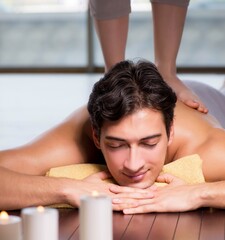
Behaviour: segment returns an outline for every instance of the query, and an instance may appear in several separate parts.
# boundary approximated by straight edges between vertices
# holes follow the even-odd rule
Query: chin
[[[129,182],[130,183],[126,182],[126,183],[122,181],[119,182],[118,180],[119,185],[127,187],[137,188],[141,189],[145,189],[151,186],[152,184],[148,182],[149,183],[145,182],[131,182],[133,183]]]

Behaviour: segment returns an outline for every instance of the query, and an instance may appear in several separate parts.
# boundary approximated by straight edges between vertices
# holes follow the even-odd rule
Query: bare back
[[[203,161],[203,172],[205,176],[206,180],[211,181],[225,180],[225,131],[220,124],[212,115],[208,114],[203,114],[196,110],[190,108],[178,101],[175,109],[174,126],[174,132],[175,132],[173,141],[168,150],[168,155],[165,163],[170,162],[182,157],[194,154],[199,154]],[[79,109],[80,113],[77,112],[71,116],[70,122],[73,123],[79,114],[85,116],[88,128],[83,125],[86,130],[84,131],[87,135],[86,140],[91,142],[92,138],[90,123],[88,118],[89,118],[86,107]],[[92,157],[89,156],[84,160],[89,162],[94,159],[98,159],[98,157],[93,155],[98,153],[98,151],[92,151]],[[76,132],[75,128],[73,127],[74,131]]]
[[[222,169],[225,169],[225,131],[220,124],[212,115],[208,114],[203,114],[186,106],[180,102],[178,102],[175,110],[174,127],[174,138],[173,142],[169,148],[167,162],[173,161],[181,157],[186,156],[193,154],[199,154],[203,161],[203,172],[205,177],[207,181],[225,180],[225,171]]]
[[[15,171],[28,174],[43,175],[49,168],[65,165],[88,162],[102,162],[100,151],[94,145],[92,138],[92,134],[89,116],[85,105],[74,112],[62,123],[43,134],[33,142],[19,148],[0,152],[0,165]],[[198,153],[203,160],[203,170],[206,180],[213,181],[225,179],[225,132],[216,120],[210,115],[203,114],[186,106],[178,101],[175,111],[174,127],[175,133],[173,142],[169,148],[166,163],[173,161],[181,157]]]

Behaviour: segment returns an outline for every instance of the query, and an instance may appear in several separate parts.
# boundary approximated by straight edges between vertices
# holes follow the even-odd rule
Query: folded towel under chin
[[[205,180],[202,171],[202,161],[199,155],[195,154],[189,156],[183,157],[168,164],[164,165],[163,170],[162,168],[162,173],[168,173],[173,175],[183,180],[189,184],[193,184],[205,182]],[[90,164],[77,164],[59,167],[53,168],[49,170],[46,174],[46,176],[53,177],[63,177],[75,179],[82,179],[87,177],[92,174],[102,171],[106,170],[108,168],[104,165],[94,164]],[[70,205],[64,204],[58,204],[53,206],[60,208],[64,207],[71,207]],[[113,182],[113,179],[108,179],[107,182]],[[158,185],[164,185],[166,184],[160,183],[155,183]]]

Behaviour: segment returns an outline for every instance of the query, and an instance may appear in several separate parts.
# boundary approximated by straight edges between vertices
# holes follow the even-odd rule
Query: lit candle
[[[85,196],[81,198],[81,203],[79,216],[80,220],[80,229],[79,227],[80,240],[112,240],[113,237],[112,232],[112,205],[111,200],[110,198],[106,196],[100,195],[96,192],[95,192],[90,196]]]
[[[22,214],[23,236],[23,240],[58,240],[58,212],[56,209],[50,208],[45,208],[41,206],[37,207],[26,208],[22,210]]]
[[[21,218],[17,216],[14,216],[8,215],[8,213],[4,211],[3,210],[0,214],[0,239],[3,240],[20,240],[22,239],[21,226]]]

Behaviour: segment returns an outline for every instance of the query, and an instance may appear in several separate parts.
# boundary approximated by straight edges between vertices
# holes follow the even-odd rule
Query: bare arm
[[[63,194],[63,189],[64,181],[61,179],[56,179],[52,178],[52,179],[42,176],[34,176],[15,172],[0,166],[0,173],[1,177],[0,186],[1,193],[0,204],[0,209],[9,210],[22,208],[28,206],[43,205],[47,205],[55,203],[59,203],[65,200]]]
[[[0,166],[0,173],[1,177],[0,186],[1,191],[0,204],[0,209],[9,210],[20,209],[29,206],[36,206],[40,205],[45,206],[56,204],[65,203],[75,207],[79,207],[80,201],[80,196],[90,194],[95,190],[108,195],[112,195],[109,189],[112,184],[102,180],[112,177],[108,173],[104,172],[100,172],[93,175],[83,180],[76,180],[64,178],[57,178],[41,176],[36,176],[18,173],[12,171],[4,168]]]
[[[0,177],[1,175],[0,188],[1,195],[0,202],[0,209],[13,209],[33,205],[46,205],[56,203],[68,202],[68,195],[71,189],[75,188],[79,189],[79,181],[64,179],[57,179],[45,177],[44,175],[50,168],[59,166],[86,162],[95,157],[97,153],[89,135],[90,127],[88,120],[88,115],[85,107],[80,109],[70,116],[66,121],[50,130],[39,137],[33,142],[21,147],[14,149],[2,151],[0,153]],[[79,193],[74,191],[74,196],[73,205],[77,205]]]
[[[139,189],[133,189],[125,187],[117,186],[113,186],[109,189],[116,194],[114,200],[113,198],[114,209],[118,210],[122,210],[126,214],[132,214],[154,212],[182,212],[187,211],[194,210],[201,207],[206,207],[225,208],[225,181],[197,184],[190,185],[184,183],[179,179],[167,174],[160,177],[162,182],[166,182],[170,184],[164,187],[160,187],[152,186],[151,188],[143,190]]]
[[[38,137],[33,141],[23,146],[13,149],[0,151],[0,166],[4,167],[17,172],[36,175],[44,175],[50,168],[65,165],[87,162],[97,158],[98,152],[91,138],[91,130],[88,113],[85,107],[79,109],[75,112],[62,123],[46,132]]]

